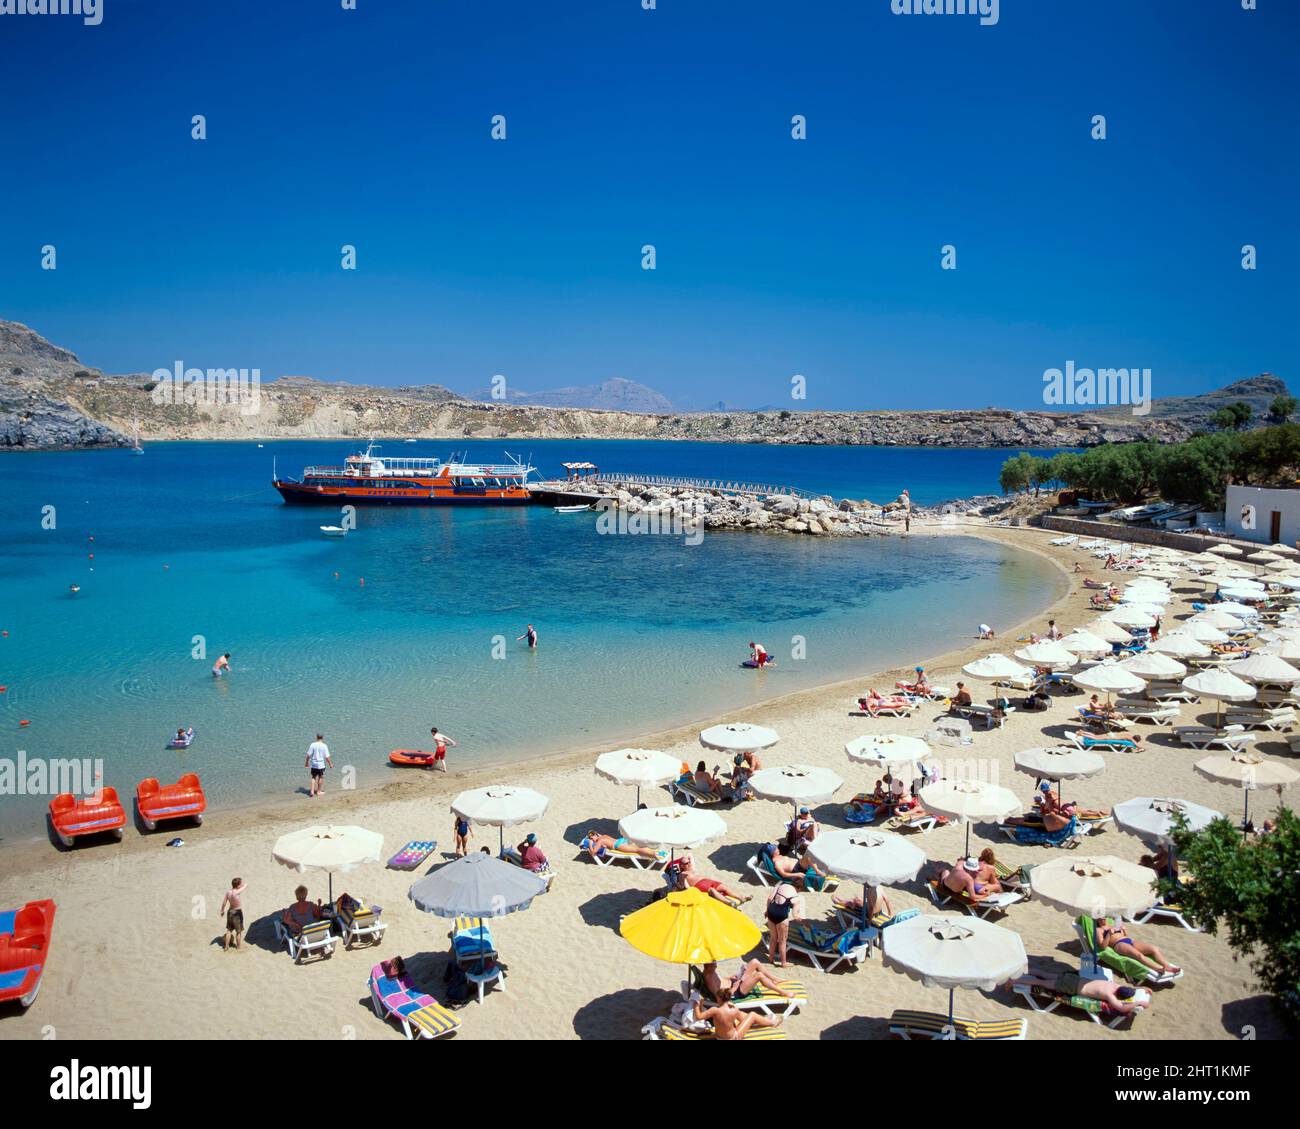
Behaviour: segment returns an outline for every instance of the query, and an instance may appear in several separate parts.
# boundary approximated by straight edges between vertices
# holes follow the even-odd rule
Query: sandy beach
[[[406,896],[413,875],[375,864],[334,880],[335,895],[345,888],[380,904],[389,927],[385,941],[298,967],[274,941],[270,922],[304,880],[313,899],[327,894],[324,874],[299,876],[271,861],[271,845],[280,834],[317,822],[358,824],[384,834],[386,857],[412,838],[437,838],[440,861],[452,849],[449,801],[459,790],[501,780],[499,770],[467,771],[453,749],[450,774],[412,772],[389,785],[362,792],[340,791],[335,771],[324,799],[285,796],[258,808],[211,812],[204,826],[144,837],[129,828],[122,844],[105,841],[65,852],[45,842],[9,845],[1,852],[0,907],[51,896],[58,902],[52,953],[39,997],[26,1013],[5,1012],[0,1038],[190,1038],[399,1039],[398,1028],[375,1017],[366,993],[367,973],[378,958],[403,954],[418,984],[440,996],[448,921],[419,912]],[[507,842],[534,831],[558,874],[551,892],[491,926],[509,976],[505,988],[461,1009],[459,1039],[636,1039],[642,1025],[679,1000],[683,971],[635,952],[617,933],[619,917],[644,906],[663,879],[627,865],[597,866],[576,848],[588,827],[615,834],[617,819],[633,810],[635,792],[596,777],[591,762],[608,744],[518,766],[508,780],[549,795],[551,808],[540,822],[507,830]],[[1126,1030],[1111,1031],[1075,1014],[1038,1015],[1009,993],[958,992],[958,1012],[978,1018],[1028,1017],[1030,1039],[1208,1039],[1281,1037],[1281,1025],[1225,939],[1185,931],[1175,923],[1152,923],[1133,930],[1160,945],[1187,973]],[[720,721],[749,720],[777,729],[782,741],[762,755],[766,766],[797,762],[830,766],[846,780],[835,801],[816,810],[825,827],[842,827],[841,804],[875,780],[843,754],[844,741],[870,732],[924,735],[941,707],[926,707],[907,720],[851,717],[854,698],[872,685],[884,690],[903,672],[887,671],[780,698]],[[808,987],[809,1005],[787,1023],[789,1038],[882,1038],[895,1008],[944,1009],[947,997],[883,965],[877,954],[854,971],[822,974],[800,962],[792,972]],[[1170,730],[1140,725],[1147,748],[1140,754],[1109,753],[1104,774],[1069,784],[1069,798],[1103,807],[1140,795],[1175,795],[1238,817],[1242,794],[1195,775],[1191,764],[1202,755],[1177,745]],[[949,531],[984,536],[1052,558],[1068,578],[1068,594],[1025,623],[1000,627],[998,639],[924,661],[932,681],[952,686],[961,664],[991,651],[1012,652],[1016,638],[1055,619],[1064,632],[1094,618],[1073,563],[1100,578],[1101,563],[1085,553],[1051,546],[1044,531],[962,524]],[[777,838],[790,811],[784,805],[759,801],[721,809],[729,834],[694,853],[701,870],[755,895],[743,911],[761,923],[764,891],[744,870],[758,843]],[[1047,713],[1016,713],[998,731],[977,730],[971,747],[936,750],[936,760],[986,758],[1028,807],[1034,781],[1013,769],[1014,752],[1062,738],[1083,695],[1058,696]],[[1032,899],[999,920],[1023,936],[1033,971],[1077,969],[1078,945],[1068,915]],[[223,953],[218,906],[234,875],[245,878],[248,933],[243,951]],[[695,763],[702,755],[695,727],[648,735],[636,742]],[[1054,851],[1011,844],[987,825],[972,829],[972,845],[993,845],[1005,863],[1045,861]],[[933,859],[953,860],[962,850],[964,829],[954,825],[911,838]],[[1112,828],[1077,850],[1135,860],[1145,849],[1138,839]],[[894,907],[933,908],[920,884],[886,891]],[[1200,587],[1177,583],[1169,621],[1184,614]],[[1260,732],[1256,750],[1289,759],[1285,736]],[[953,619],[973,629],[981,615],[953,593]],[[811,920],[831,918],[830,895],[806,896]],[[1272,812],[1277,795],[1255,792],[1250,806],[1257,821]],[[497,844],[496,828],[476,828],[472,848]],[[1183,722],[1214,713],[1207,703],[1182,707]],[[967,678],[978,701],[992,689]],[[179,850],[163,846],[174,833],[186,839]]]

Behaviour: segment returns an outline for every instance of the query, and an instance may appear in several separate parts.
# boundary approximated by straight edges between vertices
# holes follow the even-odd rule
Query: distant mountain
[[[1266,422],[1270,405],[1276,396],[1289,394],[1286,382],[1268,372],[1256,376],[1237,381],[1223,388],[1195,396],[1179,396],[1152,398],[1149,418],[1180,422],[1192,430],[1209,428],[1211,416],[1222,407],[1241,401],[1246,403],[1251,407],[1256,425]],[[1092,409],[1089,414],[1108,417],[1131,415],[1131,407]]]
[[[669,413],[675,410],[672,402],[662,394],[642,384],[623,378],[611,378],[594,385],[574,386],[531,393],[508,389],[504,399],[494,398],[489,390],[473,394],[472,399],[489,402],[560,408],[658,413]]]

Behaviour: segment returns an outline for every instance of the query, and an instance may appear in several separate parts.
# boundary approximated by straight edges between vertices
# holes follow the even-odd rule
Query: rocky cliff
[[[145,375],[107,376],[18,323],[0,321],[0,449],[122,445],[137,416],[142,439],[201,439],[421,437],[454,439],[601,438],[672,439],[800,444],[853,444],[1006,448],[1080,446],[1148,439],[1174,441],[1191,434],[1189,401],[1174,415],[1153,410],[1147,418],[1112,412],[1070,414],[1003,410],[851,412],[794,411],[685,413],[613,411],[463,400],[437,384],[394,389],[287,377],[259,385],[255,397],[209,396],[196,386],[180,394]]]

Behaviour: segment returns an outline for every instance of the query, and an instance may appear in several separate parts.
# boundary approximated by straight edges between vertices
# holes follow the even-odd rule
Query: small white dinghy
[[[345,528],[331,525],[323,525],[319,527],[323,536],[340,538],[345,536],[347,531]]]
[[[583,512],[590,510],[590,506],[586,504],[574,505],[557,506],[553,507],[554,512],[561,514]]]

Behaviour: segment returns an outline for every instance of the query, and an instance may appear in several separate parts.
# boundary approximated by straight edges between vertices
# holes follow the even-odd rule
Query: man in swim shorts
[[[323,794],[323,780],[326,768],[332,766],[329,751],[322,735],[318,733],[314,741],[309,747],[304,766],[309,767],[311,780],[309,793],[312,798]]]
[[[224,672],[229,672],[230,668],[230,653],[225,653],[218,658],[212,669],[212,674],[214,678],[221,678]]]
[[[755,667],[760,668],[764,667],[770,661],[770,657],[768,653],[761,643],[750,641],[749,646],[751,650],[751,661]]]
[[[446,752],[447,746],[456,747],[458,742],[446,735],[439,732],[436,726],[431,728],[430,732],[435,745],[435,749],[433,757],[434,767],[446,772]]]
[[[1069,972],[1053,977],[1029,975],[1008,982],[1008,987],[1013,985],[1020,986],[1043,987],[1058,993],[1100,1001],[1119,1014],[1127,1014],[1148,1007],[1152,996],[1149,991],[1117,984],[1107,978],[1085,980],[1076,973]]]

